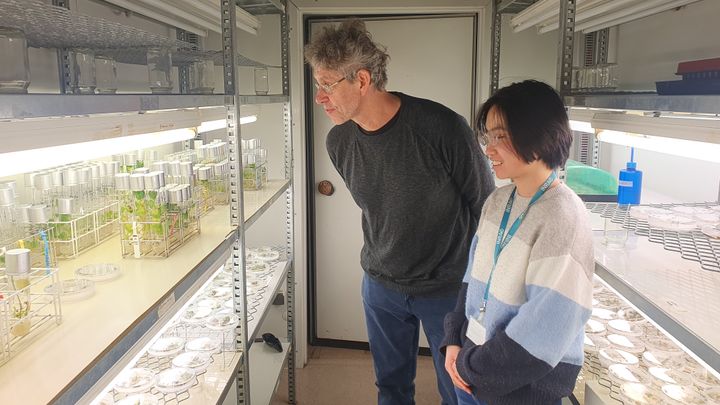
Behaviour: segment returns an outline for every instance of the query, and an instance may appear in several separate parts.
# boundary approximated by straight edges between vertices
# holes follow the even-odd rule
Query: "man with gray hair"
[[[373,357],[379,405],[414,404],[414,389],[420,322],[430,344],[443,404],[457,404],[452,382],[444,368],[444,358],[438,349],[444,335],[443,322],[445,314],[453,309],[467,263],[471,240],[476,230],[483,203],[494,188],[494,180],[488,163],[467,123],[461,116],[440,104],[400,93],[386,91],[388,53],[374,41],[361,20],[349,20],[337,26],[325,27],[305,48],[305,58],[312,68],[317,90],[315,98],[335,125],[328,134],[326,144],[330,158],[362,212],[364,243],[361,254],[361,264],[365,273],[362,285],[362,295],[371,353]]]

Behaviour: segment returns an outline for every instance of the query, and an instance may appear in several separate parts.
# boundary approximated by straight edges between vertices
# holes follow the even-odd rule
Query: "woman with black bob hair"
[[[479,138],[498,178],[512,180],[512,184],[499,188],[488,197],[482,211],[457,305],[445,318],[445,336],[442,347],[446,355],[445,366],[455,385],[459,404],[520,405],[555,405],[571,393],[583,362],[584,325],[591,315],[592,281],[594,267],[592,232],[584,205],[574,192],[557,179],[556,170],[565,164],[572,140],[572,134],[562,100],[556,91],[545,83],[529,80],[502,88],[486,101],[479,112],[476,126]]]

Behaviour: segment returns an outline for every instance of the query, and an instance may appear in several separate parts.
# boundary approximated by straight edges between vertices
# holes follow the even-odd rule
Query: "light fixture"
[[[568,108],[568,112],[567,112],[571,129],[575,131],[590,133],[596,132],[590,123],[596,111],[597,110],[593,110],[585,108]]]
[[[607,2],[606,0],[601,0],[598,5],[593,4],[593,7],[589,7],[581,10],[579,4],[575,20],[576,25],[575,30],[578,31],[577,25],[581,22],[586,21],[596,16],[616,10],[628,4],[632,4],[638,0],[615,0],[611,2]],[[559,18],[555,17],[554,21],[543,24],[539,28],[538,32],[542,34],[555,30],[559,28]]]
[[[578,121],[574,120],[569,120],[570,126],[570,128],[574,131],[576,131],[588,133],[595,133],[594,129],[589,122]]]
[[[204,133],[216,130],[225,129],[227,126],[227,121],[224,119],[217,119],[219,120],[208,121],[202,122],[200,126],[199,125],[197,129],[198,133]],[[240,124],[246,124],[258,121],[256,115],[250,115],[248,116],[244,116],[240,118]]]
[[[164,23],[168,24],[203,37],[207,36],[208,31],[221,33],[221,14],[219,1],[207,2],[196,0],[181,0],[186,6],[178,7],[177,2],[164,0],[108,0],[110,3]],[[251,14],[236,6],[236,26],[244,31],[256,35],[260,26],[259,20]]]
[[[688,140],[653,136],[640,134],[636,134],[610,130],[602,130],[597,135],[598,141],[631,147],[699,160],[720,163],[720,144],[692,141]]]
[[[660,137],[675,138],[712,144],[720,143],[720,118],[712,116],[696,116],[687,114],[680,116],[662,116],[658,117],[632,114],[612,113],[595,113],[590,122],[593,128],[643,134]]]
[[[576,26],[574,30],[588,33],[598,31],[610,27],[615,26],[642,18],[699,1],[700,0],[677,0],[660,4],[654,1],[655,7],[648,8],[649,1],[643,1],[639,5],[627,8],[592,21],[585,22]]]
[[[196,133],[193,129],[185,128],[165,131],[90,141],[26,150],[17,151],[0,154],[0,177],[15,175],[86,160],[98,159],[116,154],[120,154],[140,149],[150,148],[195,138]]]

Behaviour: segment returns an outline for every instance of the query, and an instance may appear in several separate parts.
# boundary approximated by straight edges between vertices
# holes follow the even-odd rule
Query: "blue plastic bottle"
[[[634,148],[631,148],[631,158],[627,165],[626,169],[620,170],[619,174],[618,189],[618,204],[622,205],[633,204],[640,204],[642,183],[642,171],[637,170],[637,165],[634,161]]]

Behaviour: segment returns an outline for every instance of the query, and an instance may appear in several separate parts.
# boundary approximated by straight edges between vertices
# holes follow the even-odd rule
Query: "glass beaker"
[[[172,58],[170,48],[149,48],[147,51],[147,61],[149,86],[153,94],[167,94],[171,93],[173,87],[172,76]]]
[[[268,74],[268,69],[265,67],[256,67],[254,70],[254,87],[256,95],[267,95],[269,91]]]
[[[603,242],[607,247],[609,249],[622,249],[624,248],[628,238],[628,230],[624,228],[621,223],[612,222],[612,218],[609,217],[604,219]]]
[[[81,51],[71,51],[69,56],[71,65],[71,89],[74,94],[94,94],[96,86],[96,73],[94,53],[88,50],[83,50]]]
[[[215,86],[215,79],[214,62],[210,58],[205,60],[197,61],[191,64],[189,68],[189,92],[193,94],[212,94]]]
[[[7,27],[0,27],[0,55],[4,55],[0,60],[0,93],[27,93],[27,89],[30,83],[30,73],[27,46],[27,42],[23,31],[18,29]]]
[[[117,80],[117,68],[115,60],[113,58],[105,56],[96,56],[95,61],[97,84],[96,91],[100,94],[112,94],[116,93],[118,87]]]

